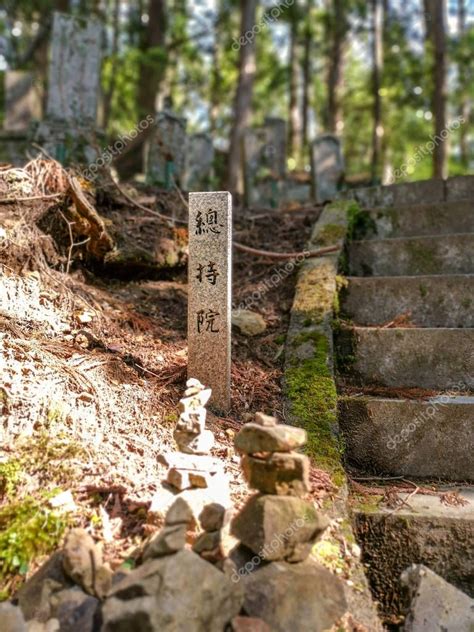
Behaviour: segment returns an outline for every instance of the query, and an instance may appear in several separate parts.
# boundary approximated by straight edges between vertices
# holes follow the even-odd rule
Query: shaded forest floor
[[[177,405],[185,387],[187,356],[186,332],[187,304],[185,229],[180,229],[180,253],[173,267],[144,269],[122,258],[119,276],[90,262],[86,248],[67,228],[72,204],[60,182],[45,187],[43,168],[41,186],[33,182],[28,190],[20,172],[14,177],[1,170],[0,189],[0,410],[2,414],[0,457],[0,546],[6,554],[0,562],[0,588],[11,594],[59,541],[66,525],[86,526],[104,545],[105,558],[114,568],[132,557],[143,539],[158,528],[156,517],[148,510],[165,472],[157,460],[159,453],[176,450],[172,435],[177,418]],[[213,453],[225,460],[234,501],[238,504],[247,493],[231,443],[236,430],[259,409],[286,419],[281,384],[284,344],[294,290],[295,272],[280,274],[279,282],[265,283],[285,265],[238,252],[234,261],[233,293],[235,306],[253,296],[251,309],[260,313],[268,324],[264,333],[250,338],[232,330],[232,408],[226,419],[209,415],[209,426],[217,438]],[[283,252],[303,249],[319,210],[296,210],[271,214],[235,210],[235,238],[253,247]],[[173,230],[151,216],[146,220],[136,206],[100,190],[87,194],[112,234],[125,234],[125,242],[144,245]],[[184,219],[187,211],[180,196],[145,188],[132,194],[158,211]],[[313,497],[320,500],[331,488],[326,474],[312,471]],[[9,203],[11,197],[41,197],[59,191],[57,197]]]

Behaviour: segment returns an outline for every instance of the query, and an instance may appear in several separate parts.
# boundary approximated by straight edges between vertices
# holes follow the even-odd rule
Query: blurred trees
[[[287,0],[149,0],[5,0],[0,11],[0,68],[33,69],[42,82],[46,77],[48,42],[53,10],[67,11],[78,15],[99,17],[106,25],[101,122],[111,138],[132,129],[140,119],[167,103],[188,120],[189,131],[212,131],[219,150],[227,152],[225,174],[229,188],[237,190],[242,131],[248,124],[260,124],[266,116],[280,116],[288,120],[290,167],[308,168],[308,143],[318,133],[331,132],[341,137],[349,175],[390,182],[396,172],[412,179],[466,172],[473,164],[472,104],[474,96],[474,3],[470,0]],[[431,153],[416,151],[448,128],[448,140],[437,144]],[[462,123],[450,126],[459,116]]]

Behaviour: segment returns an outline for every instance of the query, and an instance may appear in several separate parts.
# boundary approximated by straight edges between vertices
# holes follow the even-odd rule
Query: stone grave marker
[[[230,407],[231,331],[231,265],[232,237],[232,198],[229,192],[189,193],[189,252],[188,275],[188,378],[195,378],[212,390],[211,406],[222,412],[227,412]]]
[[[148,182],[168,189],[172,188],[173,183],[181,184],[184,177],[186,142],[186,119],[177,116],[169,111],[165,110],[156,114],[155,121],[155,127],[148,145],[146,169]]]
[[[186,145],[184,189],[190,191],[204,191],[210,188],[213,173],[214,155],[215,154],[212,139],[208,134],[200,133],[188,137]]]
[[[94,19],[79,18],[56,12],[53,19],[51,54],[49,69],[46,114],[37,131],[35,140],[50,154],[62,163],[74,162],[91,163],[97,159],[96,140],[96,119],[99,94],[103,36],[103,28],[101,23]]]
[[[277,148],[274,142],[273,130],[269,125],[257,128],[248,128],[244,131],[242,144],[243,152],[244,186],[245,200],[248,207],[259,206],[277,208],[281,197],[281,184],[279,172],[280,165],[277,155]]]
[[[4,83],[5,95],[5,113],[4,128],[9,131],[25,131],[34,120],[39,120],[41,116],[41,93],[37,83],[35,85],[35,77],[33,73],[24,71],[6,71]]]
[[[344,165],[340,142],[336,136],[329,134],[318,136],[311,145],[312,190],[314,199],[318,204],[335,198],[344,174]]]
[[[267,144],[271,144],[274,148],[273,157],[273,170],[276,177],[283,179],[286,175],[287,134],[286,120],[275,117],[266,117],[264,126],[268,129],[267,136]]]

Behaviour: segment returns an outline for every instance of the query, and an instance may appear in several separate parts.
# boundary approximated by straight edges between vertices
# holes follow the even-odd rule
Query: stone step
[[[359,188],[354,189],[349,192],[352,198],[358,201],[361,206],[367,208],[377,206],[387,207],[402,204],[415,204],[421,200],[425,202],[442,202],[445,198],[445,183],[441,180],[425,180],[409,183],[400,183],[387,186],[378,186]]]
[[[389,208],[379,208],[363,211],[359,219],[360,225],[359,234],[354,235],[358,239],[362,239],[423,236],[429,236],[459,233],[474,233],[474,200],[446,202],[417,205],[408,205]]]
[[[474,233],[437,236],[404,238],[379,239],[355,241],[349,244],[349,273],[354,276],[405,276],[444,274],[469,274],[474,273]]]
[[[428,328],[398,328],[388,329],[355,327],[342,329],[338,336],[337,341],[340,359],[340,365],[356,384],[373,384],[392,387],[417,387],[426,389],[447,390],[455,387],[462,391],[474,390],[474,329]]]
[[[361,396],[340,397],[339,402],[339,426],[344,437],[345,457],[348,464],[369,473],[410,477],[474,482],[474,460],[471,455],[474,444],[474,396],[451,396],[444,394],[424,400],[392,399]]]
[[[388,323],[398,316],[410,313],[409,322],[420,327],[446,327],[453,328],[474,327],[474,274],[472,275],[455,275],[403,277],[350,277],[348,285],[341,293],[342,313],[358,325],[379,325]]]
[[[362,561],[366,566],[368,575],[375,597],[385,613],[400,613],[402,606],[400,591],[400,574],[413,563],[422,563],[461,590],[472,596],[474,592],[474,490],[470,488],[460,488],[460,496],[467,503],[463,505],[452,505],[440,502],[440,496],[425,494],[401,494],[398,499],[408,504],[383,508],[369,507],[366,499],[362,508],[355,507],[354,520],[357,537],[362,549]]]

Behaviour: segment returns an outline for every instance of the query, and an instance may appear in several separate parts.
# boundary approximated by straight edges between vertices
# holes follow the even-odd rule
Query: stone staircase
[[[423,563],[471,596],[474,590],[474,486],[474,415],[474,176],[361,190],[355,194],[363,210],[358,214],[352,241],[347,245],[348,284],[341,295],[342,328],[336,339],[339,362],[339,421],[344,440],[347,467],[367,485],[381,485],[376,476],[405,478],[410,489],[429,488],[429,493],[398,494],[399,505],[371,502],[371,495],[355,506],[355,523],[372,587],[386,614],[400,612],[399,575],[410,563]]]

